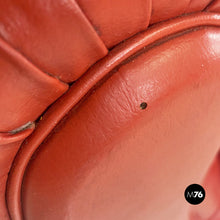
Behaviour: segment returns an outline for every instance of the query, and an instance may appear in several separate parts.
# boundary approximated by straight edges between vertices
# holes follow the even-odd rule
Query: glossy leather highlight
[[[22,189],[22,205],[25,219],[61,219],[63,215],[68,219],[100,220],[125,219],[135,220],[140,219],[186,219],[188,205],[182,197],[182,190],[190,182],[201,182],[219,148],[220,99],[219,94],[220,90],[219,59],[215,59],[220,56],[220,33],[219,28],[205,28],[186,32],[162,41],[138,54],[114,70],[111,76],[94,89],[80,104],[73,108],[67,117],[56,127],[34,155],[26,171]],[[143,111],[139,106],[142,101],[148,102],[148,108]],[[208,144],[210,149],[204,149]],[[170,158],[171,153],[176,157]]]
[[[164,219],[193,220],[219,220],[219,207],[220,201],[214,190],[218,185],[220,160],[217,154],[219,147],[219,101],[220,13],[219,0],[183,0],[175,2],[168,0],[111,0],[84,0],[30,1],[18,0],[6,1],[0,0],[0,69],[1,73],[0,86],[0,184],[0,220],[8,220],[10,215],[11,220],[47,219],[122,220]],[[188,206],[181,196],[184,188],[193,181],[203,183],[208,193],[207,201],[197,208]],[[142,101],[147,103],[147,109],[139,108]],[[36,129],[32,126],[37,118]]]

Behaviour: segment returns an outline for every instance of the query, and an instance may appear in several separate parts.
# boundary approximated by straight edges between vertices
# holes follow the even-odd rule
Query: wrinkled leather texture
[[[220,220],[220,208],[219,132],[220,109],[219,91],[220,51],[220,0],[135,0],[68,0],[44,1],[16,0],[8,1],[0,0],[0,185],[0,220],[42,219],[123,220],[167,219],[190,220]],[[204,202],[198,206],[189,206],[182,196],[186,186],[196,181],[205,187],[207,196]],[[146,110],[140,107],[142,102],[146,103]]]
[[[64,81],[74,81],[91,65],[107,53],[105,46],[99,38],[91,25],[86,18],[77,4],[74,4],[74,1],[63,1],[59,0],[57,1],[49,0],[45,2],[44,0],[35,1],[17,0],[12,1],[1,1],[0,4],[1,11],[0,12],[0,35],[15,48],[23,54],[38,67],[45,72],[56,76]]]
[[[93,92],[82,104],[71,111],[68,116],[56,129],[47,141],[40,146],[27,168],[23,184],[22,196],[24,216],[28,219],[61,219],[64,215],[68,219],[108,220],[125,219],[133,220],[140,219],[184,219],[187,207],[186,203],[182,198],[182,190],[188,183],[201,181],[213,158],[213,152],[217,152],[219,147],[220,101],[219,95],[220,91],[219,59],[214,59],[220,55],[220,32],[217,28],[200,30],[168,41],[145,52],[122,66],[105,82],[97,88]],[[148,103],[148,110],[141,110],[139,106],[144,101]],[[209,144],[209,153],[202,150]],[[169,159],[171,155],[175,155],[174,159]],[[185,175],[180,175],[186,171],[190,171]],[[164,204],[164,198],[169,202]],[[217,48],[210,45],[219,45]]]

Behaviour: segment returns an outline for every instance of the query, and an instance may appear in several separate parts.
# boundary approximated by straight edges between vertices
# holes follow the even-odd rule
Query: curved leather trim
[[[20,132],[15,134],[7,133],[0,133],[0,149],[2,145],[5,145],[10,143],[17,142],[23,140],[31,134],[35,126],[33,125],[35,124],[31,124],[28,128]]]
[[[0,161],[1,168],[0,173],[0,180],[3,175],[8,175],[12,162],[19,148],[19,147],[25,138],[27,138],[33,131],[35,127],[34,124],[32,124],[24,130],[20,132],[15,134],[7,133],[0,133],[0,156],[1,154]],[[1,211],[1,206],[0,209]]]
[[[0,168],[1,166],[0,175],[0,185],[1,183],[0,192],[0,219],[9,219],[9,218],[6,206],[5,196],[6,180],[7,182],[8,173],[10,169],[13,159],[19,148],[23,140],[26,138],[33,132],[34,128],[34,124],[31,124],[27,126],[25,130],[20,131],[20,132],[15,134],[9,133],[0,133]]]
[[[9,176],[6,194],[7,203],[10,215],[13,220],[22,220],[22,211],[20,201],[22,181],[25,170],[31,157],[35,151],[61,119],[67,114],[69,110],[81,100],[91,88],[113,69],[126,59],[144,47],[162,38],[194,27],[205,26],[220,26],[220,15],[211,13],[198,13],[192,15],[178,18],[153,27],[121,44],[110,52],[104,59],[97,63],[78,81],[71,88],[63,97],[63,98],[54,104],[43,117],[43,120],[39,123],[38,127],[19,151],[15,159],[16,166],[12,166],[11,172]]]

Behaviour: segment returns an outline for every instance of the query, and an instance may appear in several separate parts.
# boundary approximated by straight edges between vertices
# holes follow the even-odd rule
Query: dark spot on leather
[[[140,108],[143,110],[147,108],[147,103],[146,102],[142,102],[140,105]]]

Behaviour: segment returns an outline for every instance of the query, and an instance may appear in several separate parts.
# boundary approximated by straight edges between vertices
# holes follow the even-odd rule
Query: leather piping
[[[34,125],[32,122],[30,125],[23,130],[18,133],[0,133],[0,145],[1,143],[0,147],[4,145],[20,141],[24,139],[30,135],[33,131],[35,126]]]
[[[122,43],[111,51],[107,56],[97,63],[71,87],[67,93],[50,108],[48,110],[43,117],[42,121],[38,124],[37,128],[20,149],[15,159],[10,172],[7,184],[6,197],[7,206],[12,220],[22,220],[21,193],[22,182],[25,171],[30,159],[35,151],[58,123],[87,93],[90,89],[112,70],[123,61],[144,47],[162,38],[191,28],[203,26],[220,26],[220,14],[202,12],[180,17],[169,21],[158,24]]]

